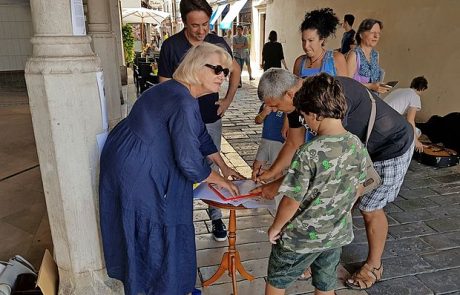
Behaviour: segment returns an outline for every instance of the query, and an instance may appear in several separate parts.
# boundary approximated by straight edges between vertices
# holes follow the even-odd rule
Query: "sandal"
[[[306,281],[311,279],[312,277],[312,275],[310,267],[308,267],[298,278],[297,280],[302,281]]]
[[[373,286],[373,285],[381,280],[383,273],[383,264],[378,268],[373,267],[366,263],[365,263],[358,272],[355,272],[350,279],[346,280],[345,283],[349,288],[356,290],[364,290],[369,288]]]

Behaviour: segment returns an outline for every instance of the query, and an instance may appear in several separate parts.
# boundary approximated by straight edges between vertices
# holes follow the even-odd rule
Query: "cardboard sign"
[[[41,290],[44,295],[57,295],[58,291],[59,275],[57,266],[48,249],[46,249],[40,268],[37,281],[37,285]]]

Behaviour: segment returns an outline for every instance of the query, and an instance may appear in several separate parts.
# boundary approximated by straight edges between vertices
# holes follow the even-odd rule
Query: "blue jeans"
[[[210,136],[217,148],[220,153],[221,144],[222,124],[222,120],[220,119],[213,123],[205,124],[208,132]],[[222,213],[220,209],[215,207],[209,206],[208,210],[208,214],[210,215],[211,220],[215,220],[223,218],[222,217]],[[219,167],[213,163],[210,163],[211,167],[214,171],[219,172]]]

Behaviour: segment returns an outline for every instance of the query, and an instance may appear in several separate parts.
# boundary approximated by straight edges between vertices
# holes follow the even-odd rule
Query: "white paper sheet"
[[[71,0],[71,9],[72,23],[73,35],[76,36],[86,36],[85,17],[84,12],[83,1],[81,0]]]
[[[105,132],[96,135],[97,142],[99,154],[99,156],[101,155],[102,151],[104,145],[108,135],[108,131],[103,131]]]
[[[107,130],[108,128],[108,124],[107,105],[105,93],[104,84],[103,72],[96,72],[97,83],[98,87],[100,102],[102,121],[102,129]]]

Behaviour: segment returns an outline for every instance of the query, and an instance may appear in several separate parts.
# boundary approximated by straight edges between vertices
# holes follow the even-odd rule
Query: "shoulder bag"
[[[372,161],[367,161],[366,169],[367,175],[366,180],[363,184],[364,188],[364,194],[368,193],[380,186],[382,182],[381,178],[375,169]],[[376,114],[376,104],[375,100],[369,90],[366,88],[368,94],[371,101],[371,111],[369,119],[366,137],[365,143],[366,149],[367,147],[369,138],[373,128],[375,122]]]

